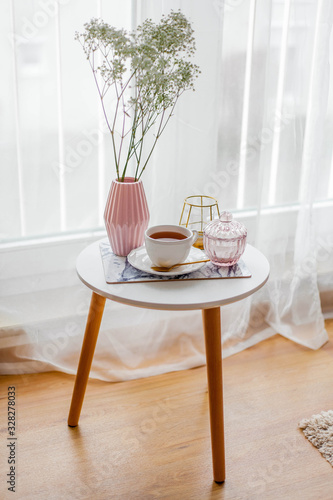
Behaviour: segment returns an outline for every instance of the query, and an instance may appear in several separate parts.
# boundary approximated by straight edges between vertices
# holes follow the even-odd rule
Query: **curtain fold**
[[[8,83],[1,83],[0,104],[3,111],[0,130],[5,140],[1,143],[3,181],[0,185],[1,226],[0,265],[0,373],[25,373],[54,370],[75,374],[89,305],[90,292],[78,279],[75,272],[75,258],[83,248],[102,235],[102,213],[113,171],[110,139],[105,131],[96,92],[87,63],[73,37],[91,17],[102,16],[108,23],[129,29],[149,16],[157,22],[161,15],[180,8],[193,23],[197,48],[195,60],[202,70],[194,91],[183,95],[168,126],[160,139],[143,178],[151,214],[150,224],[178,223],[184,198],[190,195],[203,194],[217,197],[221,209],[228,209],[248,227],[248,241],[265,253],[271,265],[271,276],[266,286],[253,296],[222,308],[223,357],[229,356],[277,333],[311,349],[317,349],[327,341],[320,301],[320,292],[333,293],[333,163],[332,159],[333,103],[330,62],[333,52],[331,37],[333,8],[329,0],[310,2],[299,0],[253,0],[245,2],[187,0],[145,1],[132,2],[86,1],[71,0],[48,12],[36,1],[23,6],[11,1],[11,12],[0,6],[3,42],[0,50],[13,89],[6,95]],[[125,380],[194,367],[205,363],[204,344],[200,312],[169,312],[144,310],[107,302],[91,373],[92,377],[112,381]],[[59,98],[63,112],[59,121]],[[57,54],[57,65],[51,64]]]

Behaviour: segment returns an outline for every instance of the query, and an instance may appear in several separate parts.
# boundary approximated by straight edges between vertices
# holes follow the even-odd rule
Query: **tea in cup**
[[[197,231],[193,231],[185,227],[174,225],[159,225],[148,228],[145,233],[145,244],[147,253],[154,266],[169,267],[184,262],[188,257],[191,247],[197,239],[198,235]]]

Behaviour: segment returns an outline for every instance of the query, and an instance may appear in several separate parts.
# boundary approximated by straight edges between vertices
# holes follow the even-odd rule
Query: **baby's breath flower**
[[[100,96],[106,121],[111,134],[117,176],[120,181],[124,179],[129,160],[134,156],[136,161],[135,180],[140,178],[150,158],[157,141],[173,113],[176,102],[183,92],[190,89],[194,90],[194,81],[200,72],[198,66],[189,61],[195,52],[195,43],[192,26],[182,13],[172,11],[167,15],[163,15],[159,24],[155,24],[151,19],[147,19],[132,33],[111,26],[100,19],[94,18],[84,25],[84,33],[75,32],[75,39],[79,41],[91,66]],[[109,117],[104,102],[104,97],[110,88],[114,89],[117,103],[114,117]],[[157,124],[157,132],[148,156],[143,159],[143,140],[154,124]],[[115,136],[118,114],[122,112],[123,116],[120,133],[120,144],[116,144]],[[130,134],[129,144],[121,172],[120,170],[124,140]],[[103,85],[97,79],[96,74],[100,75]],[[130,125],[126,132],[126,125],[129,121]],[[133,95],[127,96],[129,89]]]

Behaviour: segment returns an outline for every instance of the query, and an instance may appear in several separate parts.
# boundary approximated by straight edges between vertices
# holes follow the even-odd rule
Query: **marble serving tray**
[[[114,254],[108,242],[100,242],[100,249],[103,266],[106,282],[109,284],[143,282],[168,281],[214,279],[247,278],[251,277],[251,273],[241,258],[235,266],[220,268],[208,262],[198,270],[187,274],[183,274],[176,276],[162,276],[150,274],[139,270],[135,268],[128,262],[127,257],[121,257]]]

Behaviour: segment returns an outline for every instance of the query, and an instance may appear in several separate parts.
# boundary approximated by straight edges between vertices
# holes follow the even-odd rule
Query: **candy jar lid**
[[[219,218],[210,222],[204,229],[204,235],[209,238],[215,239],[232,240],[246,237],[247,233],[247,230],[244,225],[240,222],[233,220],[233,215],[227,211],[222,211]]]

